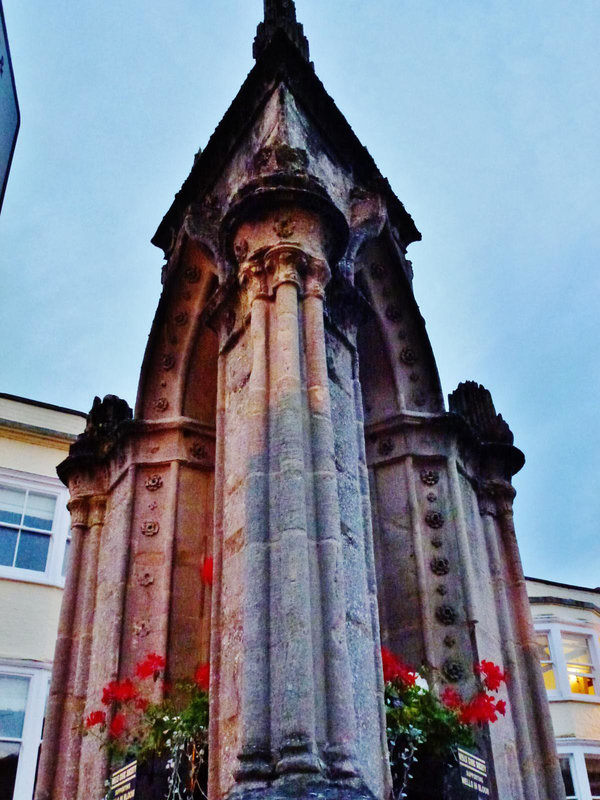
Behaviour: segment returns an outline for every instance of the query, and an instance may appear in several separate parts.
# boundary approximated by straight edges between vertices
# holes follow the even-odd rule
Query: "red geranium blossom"
[[[505,716],[506,712],[506,702],[503,700],[499,700],[496,704],[496,711],[503,716]]]
[[[416,683],[417,674],[413,671],[388,649],[382,646],[381,651],[383,670],[384,682],[391,682],[398,681],[408,686],[412,686]]]
[[[104,711],[100,710],[96,710],[89,714],[85,721],[85,727],[89,728],[106,723],[106,715]]]
[[[127,702],[138,697],[139,692],[132,680],[128,678],[118,684],[115,690],[115,697],[118,702]]]
[[[502,671],[500,667],[490,661],[482,660],[475,668],[475,672],[482,677],[483,683],[488,690],[493,691],[497,691],[502,683],[506,681],[506,673]]]
[[[497,720],[497,712],[503,713],[505,706],[504,700],[496,702],[495,696],[481,692],[473,697],[463,708],[460,713],[460,721],[465,724],[491,723]],[[498,709],[498,704],[502,705]]]
[[[116,696],[115,692],[119,684],[118,681],[110,681],[104,688],[103,686],[103,691],[101,701],[104,705],[109,705],[116,700]]]
[[[136,665],[136,674],[139,678],[144,679],[152,676],[155,680],[158,678],[160,671],[164,669],[166,662],[163,656],[153,652],[147,655],[145,659]]]
[[[103,688],[102,703],[109,706],[112,702],[126,702],[135,698],[139,695],[137,688],[130,679],[126,679],[120,682],[118,681],[112,681]]]
[[[213,585],[213,568],[214,564],[212,555],[205,558],[200,570],[200,575],[202,580],[206,585],[211,586]]]
[[[112,738],[118,738],[126,729],[127,725],[125,715],[121,713],[117,713],[111,721],[109,728],[109,736]]]
[[[441,700],[444,705],[449,709],[453,710],[458,709],[462,706],[462,697],[454,688],[447,686],[444,690],[441,696]]]
[[[197,667],[194,676],[194,681],[200,690],[209,691],[210,668],[210,664],[208,662]]]

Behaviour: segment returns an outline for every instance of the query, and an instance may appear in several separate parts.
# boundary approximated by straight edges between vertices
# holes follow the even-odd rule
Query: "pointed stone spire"
[[[294,0],[264,0],[264,22],[259,23],[253,46],[253,57],[258,59],[278,29],[283,30],[289,39],[298,49],[305,59],[309,61],[309,45],[303,31],[303,26],[297,22],[295,4]]]

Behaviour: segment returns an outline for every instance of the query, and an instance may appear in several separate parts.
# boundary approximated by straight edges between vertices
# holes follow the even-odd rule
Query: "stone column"
[[[486,488],[494,496],[504,562],[506,571],[508,600],[511,607],[526,677],[525,688],[529,698],[528,706],[532,715],[530,722],[533,737],[537,744],[542,763],[536,766],[544,776],[547,796],[553,800],[561,800],[564,796],[564,787],[556,751],[556,744],[550,716],[547,696],[534,637],[534,631],[524,575],[514,526],[513,503],[516,492],[510,483],[501,479],[496,479],[486,483]]]
[[[324,791],[341,784],[357,796],[383,795],[387,764],[383,747],[377,625],[371,626],[371,609],[367,608],[370,661],[353,669],[347,646],[351,604],[372,584],[371,533],[359,510],[356,526],[364,556],[361,561],[356,586],[346,586],[346,562],[342,532],[338,470],[324,315],[325,289],[330,277],[327,223],[312,208],[285,206],[242,217],[232,229],[231,248],[238,263],[238,291],[227,299],[220,316],[228,322],[221,332],[219,403],[223,416],[218,432],[215,506],[217,510],[213,626],[212,748],[211,790],[216,797],[232,792],[279,791],[291,786],[300,797],[315,783]],[[348,357],[347,393],[342,400],[353,438],[357,424],[352,371],[353,359]],[[368,686],[373,708],[364,708],[364,695],[357,701],[356,686]],[[369,746],[358,747],[358,722],[368,733]]]
[[[62,601],[49,695],[46,714],[46,730],[49,726],[61,738],[61,732],[64,728],[63,718],[68,690],[68,681],[71,670],[71,660],[76,654],[72,654],[74,633],[73,628],[79,584],[79,576],[85,537],[88,529],[89,497],[79,497],[71,500],[68,506],[71,516],[71,537],[70,566],[67,574]],[[59,748],[45,741],[41,751],[39,775],[36,788],[36,800],[47,800],[51,797],[59,758]],[[68,743],[68,729],[64,741]]]

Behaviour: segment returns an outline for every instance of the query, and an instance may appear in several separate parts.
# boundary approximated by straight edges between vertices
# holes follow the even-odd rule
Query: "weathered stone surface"
[[[95,399],[87,428],[58,472],[70,489],[74,549],[62,610],[36,798],[42,800],[100,799],[110,764],[92,737],[81,737],[81,720],[95,707],[105,682],[130,675],[137,660],[151,650],[166,656],[169,679],[187,677],[198,663],[211,659],[209,797],[255,800],[297,797],[388,800],[389,794],[380,640],[414,666],[427,665],[436,689],[450,683],[468,695],[477,687],[472,664],[486,657],[509,671],[507,714],[479,742],[493,773],[493,799],[560,800],[564,799],[513,525],[511,478],[524,461],[486,389],[468,381],[455,390],[446,413],[435,361],[413,291],[407,246],[421,237],[413,222],[315,76],[292,0],[268,0],[255,45],[258,62],[168,211],[153,241],[165,251],[164,286],[142,366],[135,416],[119,398]],[[197,579],[203,558],[215,554],[213,591]]]

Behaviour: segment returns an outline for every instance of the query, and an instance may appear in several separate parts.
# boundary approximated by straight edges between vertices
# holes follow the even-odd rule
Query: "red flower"
[[[462,704],[462,697],[454,688],[447,686],[444,690],[441,696],[441,700],[444,705],[449,709],[454,710],[461,708]]]
[[[96,710],[89,714],[85,721],[85,727],[89,728],[106,723],[106,715],[104,711],[100,710]]]
[[[210,669],[210,665],[208,662],[197,667],[194,676],[194,681],[200,690],[208,692],[209,688]]]
[[[102,696],[101,701],[104,705],[109,705],[116,700],[116,690],[119,685],[118,681],[111,681],[103,688],[103,692]]]
[[[213,557],[211,556],[205,557],[205,558],[200,570],[200,575],[203,582],[207,585],[212,587],[213,583]]]
[[[503,700],[499,700],[496,704],[496,711],[503,716],[505,716],[506,710],[506,702]]]
[[[104,687],[101,702],[106,705],[109,705],[113,702],[125,702],[134,699],[138,696],[138,690],[130,679],[126,679],[121,682],[117,681],[112,681]]]
[[[497,665],[490,661],[482,660],[475,668],[475,672],[482,677],[483,684],[489,691],[497,691],[499,688],[502,682],[506,682],[507,676]]]
[[[156,653],[149,653],[143,661],[139,662],[136,666],[136,674],[139,678],[144,679],[152,676],[155,681],[158,677],[160,672],[165,668],[166,662],[163,656]]]
[[[149,705],[149,700],[145,698],[141,697],[137,697],[134,702],[134,707],[142,712],[146,711]]]
[[[117,684],[115,691],[115,699],[119,702],[127,702],[136,698],[139,693],[137,688],[130,679],[126,679]]]
[[[485,692],[479,692],[462,708],[459,719],[463,724],[476,724],[491,723],[497,721],[497,708],[496,701],[493,695],[486,694]]]
[[[382,646],[381,651],[384,682],[399,682],[411,687],[416,683],[417,674],[413,671],[388,649]]]
[[[111,721],[109,728],[109,736],[112,738],[119,738],[123,733],[126,729],[126,720],[125,715],[121,713],[117,713]]]

